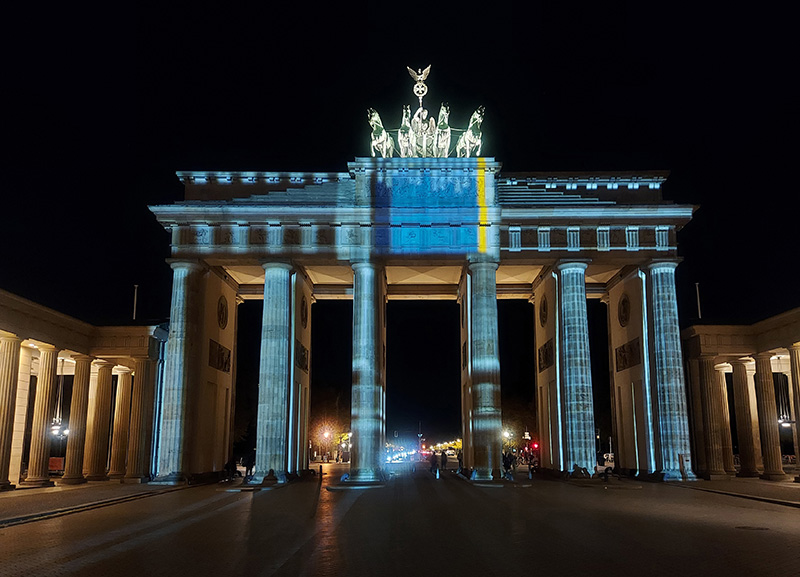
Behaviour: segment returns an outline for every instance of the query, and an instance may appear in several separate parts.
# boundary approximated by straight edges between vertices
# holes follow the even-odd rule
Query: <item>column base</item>
[[[49,479],[26,479],[20,482],[20,487],[34,488],[47,487],[54,487],[55,483]]]
[[[683,482],[698,481],[699,477],[695,475],[693,471],[689,470],[684,472],[680,470],[666,470],[662,472],[663,474],[663,481],[672,482]]]
[[[108,476],[109,479],[122,479],[125,475],[124,471],[123,473],[109,473]]]
[[[15,485],[9,482],[3,482],[5,483],[0,483],[0,492],[3,491],[10,491],[15,489],[16,487]]]
[[[348,478],[345,482],[350,484],[357,483],[380,483],[384,481],[384,476],[381,469],[362,469],[358,470],[351,470]]]
[[[474,469],[471,474],[469,478],[472,481],[485,482],[494,480],[493,471],[492,469]]]
[[[744,478],[756,478],[761,476],[761,472],[757,471],[741,471],[736,474],[737,477]]]
[[[161,485],[188,485],[188,478],[186,474],[180,473],[170,473],[172,474],[156,477],[150,484]]]
[[[782,481],[787,479],[789,476],[782,472],[765,473],[766,472],[760,475],[761,479],[772,481]]]
[[[74,477],[63,477],[58,481],[57,485],[76,485],[80,484],[87,483],[87,479],[82,476],[76,476]]]
[[[276,472],[271,469],[267,472],[260,472],[256,471],[247,485],[268,485],[283,484],[287,483],[287,476],[285,472]]]
[[[100,474],[102,475],[86,475],[86,477],[85,477],[87,481],[108,481],[109,477],[104,474]]]
[[[794,482],[799,483],[800,483],[800,476],[799,474],[796,478],[795,476]]]
[[[150,480],[149,476],[142,475],[140,476],[127,476],[120,479],[120,482],[124,484],[137,484],[148,483]]]
[[[731,480],[731,476],[725,473],[708,473],[703,476],[704,480],[715,481],[726,481]]]

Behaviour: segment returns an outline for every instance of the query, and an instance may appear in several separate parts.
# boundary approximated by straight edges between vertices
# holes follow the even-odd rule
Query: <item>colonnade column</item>
[[[749,375],[744,361],[736,360],[731,363],[733,368],[733,381],[735,409],[740,462],[740,470],[738,475],[742,477],[754,477],[759,476],[757,458],[757,437],[758,429],[753,427],[753,408],[751,403]]]
[[[169,330],[164,377],[158,471],[158,481],[165,483],[178,483],[186,480],[190,465],[187,445],[190,426],[190,398],[192,386],[196,386],[195,378],[198,368],[198,357],[203,347],[198,337],[202,324],[202,316],[198,308],[202,300],[200,283],[203,266],[197,262],[178,261],[170,263],[173,270],[173,282]]]
[[[800,442],[800,343],[796,343],[789,347],[790,364],[790,368],[792,379],[792,390],[789,394],[793,395],[794,403],[794,413],[793,418],[795,422],[794,424],[795,446],[797,447]],[[800,455],[795,455],[796,463],[800,466]],[[800,472],[795,478],[795,482],[800,482]]]
[[[0,341],[0,491],[14,489],[15,487],[9,479],[11,453],[15,415],[21,339],[15,336],[1,336]]]
[[[493,471],[501,472],[502,462],[502,423],[500,405],[500,366],[499,359],[496,278],[497,262],[473,262],[469,266],[471,288],[470,325],[471,349],[472,409],[473,480],[492,480]]]
[[[661,468],[665,480],[693,479],[694,475],[691,469],[691,445],[688,423],[688,416],[675,283],[675,269],[678,263],[671,261],[657,261],[649,264],[647,268],[648,291],[650,299],[649,310],[652,324],[653,364],[651,374],[656,386],[658,402],[658,420],[661,455]]]
[[[148,422],[147,418],[150,413],[147,406],[147,400],[153,397],[149,390],[153,387],[152,370],[152,364],[148,357],[135,357],[135,361],[130,423],[130,431],[128,447],[126,473],[123,481],[133,483],[145,481],[149,476],[146,464],[146,449],[147,429],[152,427],[152,422]]]
[[[265,274],[260,359],[256,446],[256,458],[253,482],[259,483],[267,479],[285,483],[288,463],[287,430],[289,403],[290,370],[291,306],[291,265],[284,263],[269,263],[263,265]]]
[[[596,452],[592,386],[585,285],[585,271],[588,265],[584,262],[562,262],[557,265],[559,298],[558,322],[560,354],[560,367],[563,395],[563,407],[565,422],[565,469],[570,470],[576,465],[593,475],[596,464]]]
[[[132,377],[131,370],[127,367],[122,369],[118,375],[117,391],[115,404],[111,451],[111,458],[108,476],[115,479],[125,477],[128,443],[130,428],[132,385]]]
[[[727,390],[727,382],[724,370],[717,369],[717,377],[719,380],[718,390],[720,395],[720,411],[721,419],[720,428],[722,448],[723,466],[726,473],[732,476],[736,475],[733,453],[732,436],[730,422],[730,414]]]
[[[75,366],[69,424],[70,433],[67,442],[64,474],[59,484],[76,484],[85,483],[86,479],[83,474],[83,468],[85,448],[88,402],[92,357],[84,355],[74,355]]]
[[[354,273],[353,304],[353,338],[351,419],[352,441],[350,482],[377,482],[382,480],[381,461],[382,450],[381,443],[383,432],[382,399],[383,391],[381,373],[382,342],[381,335],[380,312],[384,304],[382,267],[372,262],[354,262],[352,266]]]
[[[701,356],[699,360],[702,397],[702,404],[704,439],[706,455],[706,469],[704,473],[705,477],[710,480],[727,478],[723,456],[722,428],[720,424],[722,420],[722,405],[719,379],[715,367],[716,362],[714,356]]]
[[[771,363],[771,354],[767,352],[755,355],[756,367],[755,381],[759,428],[764,466],[764,472],[760,477],[769,480],[784,480],[786,476],[782,467],[779,428]]]
[[[35,395],[33,421],[31,433],[31,445],[28,463],[28,472],[26,478],[21,484],[28,486],[54,486],[49,476],[50,437],[51,439],[50,427],[53,414],[55,399],[55,386],[57,367],[58,349],[50,345],[40,345],[39,370]]]
[[[106,467],[108,459],[108,451],[112,389],[112,375],[113,363],[99,360],[97,382],[93,411],[89,418],[87,439],[85,445],[85,462],[86,480],[91,481],[103,481],[108,480],[106,473]]]

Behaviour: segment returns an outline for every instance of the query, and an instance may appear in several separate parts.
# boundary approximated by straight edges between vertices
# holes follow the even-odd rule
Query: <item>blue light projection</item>
[[[377,159],[358,159],[350,165],[351,170],[357,166],[356,179],[362,181],[356,188],[363,187],[365,198],[373,212],[374,231],[373,246],[378,253],[388,254],[463,255],[488,252],[489,247],[490,209],[496,205],[493,169],[499,166],[491,158],[467,158]]]

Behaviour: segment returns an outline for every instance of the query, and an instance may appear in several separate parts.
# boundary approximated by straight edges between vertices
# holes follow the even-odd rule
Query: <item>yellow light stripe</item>
[[[477,159],[477,196],[479,211],[478,246],[479,253],[485,253],[487,250],[487,234],[486,229],[483,225],[488,224],[488,208],[486,204],[485,177],[485,159],[481,157]]]

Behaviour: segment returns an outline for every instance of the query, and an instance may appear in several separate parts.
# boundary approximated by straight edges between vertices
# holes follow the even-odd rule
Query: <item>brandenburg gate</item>
[[[404,107],[399,130],[386,129],[377,111],[370,109],[371,156],[355,158],[342,173],[266,172],[178,172],[185,189],[185,201],[150,209],[171,235],[171,265],[174,275],[157,466],[158,479],[165,483],[220,469],[227,455],[235,376],[237,305],[244,299],[263,299],[255,482],[286,482],[287,476],[307,468],[312,305],[318,299],[353,299],[352,444],[350,484],[376,483],[382,479],[386,386],[386,302],[390,299],[456,299],[461,311],[461,397],[464,463],[475,480],[490,480],[501,468],[501,412],[496,299],[528,299],[535,307],[536,393],[542,466],[555,472],[594,471],[596,457],[586,298],[604,299],[608,307],[613,422],[618,467],[668,479],[692,478],[686,396],[675,290],[676,234],[692,217],[693,207],[664,202],[660,192],[667,175],[661,172],[503,173],[500,161],[481,155],[483,108],[476,110],[463,131],[450,126],[450,108],[443,104],[435,121],[421,105],[430,68],[412,73],[419,108]]]

